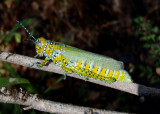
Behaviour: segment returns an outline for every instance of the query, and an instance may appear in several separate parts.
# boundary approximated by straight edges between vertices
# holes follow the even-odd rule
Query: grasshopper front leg
[[[36,62],[29,66],[29,67],[33,67],[31,66],[35,65],[39,68],[43,67],[47,62],[48,60],[49,59],[45,58],[46,59],[39,64],[40,63]]]
[[[33,57],[35,58],[39,57],[39,54],[38,54]]]

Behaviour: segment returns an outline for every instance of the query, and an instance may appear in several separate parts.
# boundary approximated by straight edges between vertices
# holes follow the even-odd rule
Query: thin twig
[[[117,81],[112,84],[108,84],[104,82],[93,79],[89,79],[84,81],[87,81],[97,84],[105,86],[119,90],[129,93],[139,96],[145,96],[160,97],[160,89],[153,88],[144,86],[139,84],[133,83],[129,83],[121,82]],[[0,55],[0,61],[10,62],[11,63],[20,65],[28,67],[30,65],[35,62],[42,62],[42,60],[29,57],[16,54],[9,53],[7,52],[2,52],[1,50]],[[33,68],[41,70],[46,71],[52,72],[60,74],[64,74],[64,72],[61,68],[57,66],[52,62],[47,66],[45,66],[40,69],[35,66],[31,67]],[[77,75],[72,73],[73,74],[69,74],[66,76],[68,76],[84,80],[82,77],[78,76]]]
[[[108,114],[119,113],[114,111],[109,111],[103,110],[92,108],[79,106],[75,106],[61,103],[51,101],[42,99],[37,97],[36,95],[32,94],[29,93],[24,90],[20,89],[21,90],[15,89],[6,89],[4,86],[1,90],[0,88],[1,93],[0,96],[0,102],[6,103],[10,103],[22,105],[26,106],[26,107],[22,109],[26,110],[31,109],[35,109],[41,111],[53,113],[57,113],[72,114],[78,113],[83,114],[90,114],[94,113],[101,114]]]

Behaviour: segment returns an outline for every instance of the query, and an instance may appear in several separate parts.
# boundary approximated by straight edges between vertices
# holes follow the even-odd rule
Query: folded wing
[[[123,62],[115,60],[109,57],[93,53],[82,50],[71,46],[66,45],[64,49],[63,47],[63,52],[62,50],[61,54],[68,59],[73,62],[76,62],[80,60],[85,61],[92,64],[99,66],[102,66],[103,68],[110,69],[119,70],[124,69],[124,67]]]

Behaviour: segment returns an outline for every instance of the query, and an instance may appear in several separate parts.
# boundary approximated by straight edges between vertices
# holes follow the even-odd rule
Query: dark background
[[[36,38],[40,37],[44,37],[49,40],[61,42],[82,49],[103,55],[109,56],[113,58],[124,62],[125,68],[130,74],[135,82],[137,83],[156,88],[160,88],[160,77],[159,52],[160,52],[158,36],[159,36],[159,29],[152,41],[152,39],[140,41],[141,37],[154,34],[150,31],[155,27],[159,28],[160,18],[159,0],[4,0],[0,1],[0,35],[5,34],[4,38],[0,40],[0,49],[6,51],[18,54],[20,54],[32,57],[36,55],[33,43],[22,41],[29,37],[23,28],[15,31],[21,35],[21,42],[17,42],[14,37],[7,42],[5,40],[15,24],[17,20],[21,21],[25,19],[32,19],[32,23],[26,27]],[[29,80],[36,89],[39,95],[43,98],[59,102],[76,105],[123,112],[154,113],[160,113],[159,102],[159,98],[152,98],[148,97],[143,100],[142,98],[116,90],[80,80],[68,77],[64,81],[61,75],[45,72],[11,64],[11,66],[20,76]],[[14,109],[18,106],[0,104],[0,112],[8,112],[7,108]],[[0,63],[0,67],[2,76],[7,76],[11,74],[4,68],[5,63]],[[43,93],[51,84],[56,82],[59,78],[59,80],[50,91],[45,94]],[[148,20],[151,25],[148,31],[145,31]],[[137,24],[135,20],[140,18],[144,20]],[[153,45],[147,48],[143,45],[152,43]],[[139,30],[143,30],[142,34],[136,34]],[[155,51],[158,50],[156,54],[151,55],[150,53]],[[31,113],[33,111],[25,111],[25,113]],[[23,113],[21,109],[19,113]],[[142,24],[143,22],[143,26],[139,26]],[[35,111],[36,114],[39,111]]]

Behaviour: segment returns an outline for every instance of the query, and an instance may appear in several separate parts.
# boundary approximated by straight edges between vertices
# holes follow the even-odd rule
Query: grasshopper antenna
[[[23,24],[17,20],[16,20],[18,24],[22,26],[29,35],[36,41],[37,39],[29,32],[27,28],[25,28]],[[32,41],[31,38],[30,40]],[[27,40],[29,40],[28,38]]]

